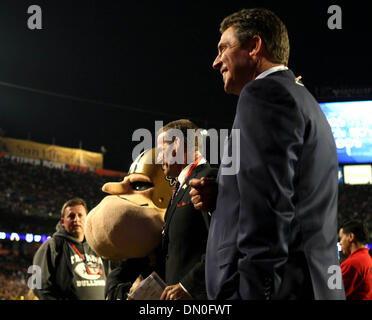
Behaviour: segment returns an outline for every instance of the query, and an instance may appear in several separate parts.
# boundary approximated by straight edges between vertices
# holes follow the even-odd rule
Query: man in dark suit
[[[213,209],[206,254],[206,277],[208,297],[212,299],[344,299],[344,292],[339,275],[332,272],[339,270],[337,254],[337,222],[338,164],[335,143],[328,123],[312,95],[287,67],[289,55],[289,42],[286,27],[274,13],[265,9],[244,9],[225,18],[221,25],[221,37],[213,67],[222,73],[225,92],[240,95],[233,127],[240,135],[240,145],[235,156],[236,174],[223,174],[226,166],[223,158],[218,177],[218,193],[214,204],[208,186],[214,183],[206,179],[192,181],[192,201],[197,209]],[[230,153],[235,137],[231,135],[227,144]]]
[[[165,222],[162,247],[165,258],[165,281],[168,285],[164,290],[161,299],[171,300],[188,299],[207,299],[205,284],[205,254],[210,216],[205,212],[196,211],[191,201],[189,179],[207,176],[216,176],[217,170],[210,167],[199,151],[199,141],[197,135],[190,134],[187,130],[198,130],[197,126],[188,120],[179,120],[169,123],[160,130],[157,141],[158,158],[161,162],[164,174],[169,177],[174,178],[176,182],[173,196],[165,214]]]

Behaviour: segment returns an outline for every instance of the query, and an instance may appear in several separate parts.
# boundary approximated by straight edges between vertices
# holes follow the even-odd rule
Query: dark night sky
[[[1,0],[0,7],[0,128],[4,128],[6,136],[25,139],[29,134],[32,140],[50,144],[54,136],[57,145],[77,147],[81,139],[84,149],[98,152],[103,144],[108,150],[105,159],[105,167],[111,169],[126,170],[131,162],[131,151],[137,143],[131,141],[133,131],[139,128],[146,128],[153,132],[155,120],[169,121],[186,117],[207,128],[230,128],[233,120],[237,98],[224,93],[220,75],[211,68],[219,38],[219,23],[226,15],[245,7],[266,7],[277,13],[287,25],[291,43],[291,53],[289,67],[298,75],[302,75],[304,84],[312,91],[317,87],[330,84],[371,86],[369,75],[372,66],[369,40],[372,28],[365,2],[361,1],[296,1],[227,1],[223,3],[207,1],[103,1],[99,0],[59,1],[27,1]],[[34,4],[41,5],[43,30],[29,30],[27,26],[27,7]],[[342,9],[342,30],[329,30],[327,26],[329,4],[339,4]],[[35,89],[29,91],[19,86]]]

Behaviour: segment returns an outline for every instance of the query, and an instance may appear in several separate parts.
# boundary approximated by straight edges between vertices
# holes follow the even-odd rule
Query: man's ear
[[[60,222],[63,227],[64,223],[64,218],[61,218],[60,221]]]
[[[351,232],[349,234],[349,240],[350,242],[354,242],[355,240],[355,234]]]
[[[247,46],[248,51],[249,49],[249,54],[252,58],[257,56],[263,49],[263,43],[262,39],[259,35],[255,35],[249,40],[248,40],[244,47]]]
[[[178,160],[175,161],[179,164],[183,163],[184,160],[185,150],[184,140],[178,137],[175,137],[175,139],[173,143],[172,142],[173,147],[172,156]]]
[[[179,137],[175,137],[175,138],[172,144],[173,144],[174,148],[174,149],[176,152],[177,153],[179,152],[181,144],[181,139]]]

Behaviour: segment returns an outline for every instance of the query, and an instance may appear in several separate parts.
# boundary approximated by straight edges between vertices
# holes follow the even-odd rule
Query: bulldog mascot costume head
[[[85,232],[86,239],[91,247],[102,257],[112,260],[118,260],[126,258],[136,258],[148,256],[160,244],[165,212],[171,197],[173,180],[165,178],[161,165],[155,163],[155,148],[141,153],[132,164],[128,173],[121,183],[106,183],[101,189],[108,194],[87,216]]]

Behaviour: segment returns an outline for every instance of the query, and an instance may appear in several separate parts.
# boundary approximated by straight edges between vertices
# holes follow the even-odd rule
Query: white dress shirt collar
[[[289,68],[283,65],[278,65],[280,66],[275,66],[266,70],[260,74],[255,78],[255,80],[264,78],[265,77],[272,73],[285,70],[289,70],[287,69]]]
[[[182,186],[186,179],[186,176],[189,170],[194,163],[195,162],[191,163],[182,170],[178,177],[178,180],[180,184],[180,186]],[[198,166],[207,162],[205,158],[203,156],[199,161]]]

